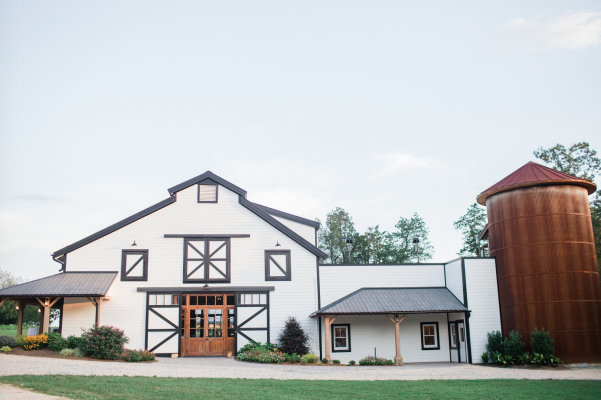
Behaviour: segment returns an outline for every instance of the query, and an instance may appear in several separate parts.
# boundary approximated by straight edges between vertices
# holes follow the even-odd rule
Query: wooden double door
[[[224,294],[199,295],[182,295],[182,309],[180,325],[182,329],[181,335],[182,345],[182,356],[224,356],[229,351],[235,352],[235,298],[233,294],[228,295]]]

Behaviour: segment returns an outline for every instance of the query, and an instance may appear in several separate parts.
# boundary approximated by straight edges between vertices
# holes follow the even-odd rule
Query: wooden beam
[[[45,306],[43,301],[36,297],[35,299],[39,302],[42,307],[43,307]]]
[[[325,323],[325,340],[326,352],[325,350],[326,357],[325,357],[328,361],[329,362],[331,361],[330,348],[331,341],[330,332],[330,327],[331,325],[337,317],[336,315],[332,317],[328,315],[326,315],[324,319]]]
[[[386,314],[385,315],[390,321],[394,323],[395,327],[395,347],[396,353],[394,359],[396,365],[403,366],[403,357],[401,356],[400,337],[400,324],[405,318],[407,314],[405,314],[400,317],[399,314],[394,314],[392,317]]]
[[[11,299],[7,298],[2,298],[4,299],[0,300],[0,306],[1,306],[7,301]]]
[[[101,297],[96,297],[95,299],[96,303],[96,307],[95,324],[96,327],[100,327],[100,313],[101,309],[102,299]]]
[[[50,306],[48,307],[52,307],[57,301],[61,299],[62,298],[58,297],[48,305]]]
[[[25,301],[22,300],[18,302],[18,309],[17,330],[17,336],[19,336],[23,334],[22,332],[23,322],[24,310],[27,304]]]

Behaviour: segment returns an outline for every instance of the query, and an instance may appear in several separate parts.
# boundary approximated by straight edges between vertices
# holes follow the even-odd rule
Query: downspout
[[[63,254],[65,255],[60,256],[57,258],[55,258],[52,254],[51,256],[54,261],[59,263],[60,265],[61,263],[61,269],[57,272],[66,272],[66,260],[67,254]],[[65,259],[63,260],[65,261],[61,261],[61,258]]]

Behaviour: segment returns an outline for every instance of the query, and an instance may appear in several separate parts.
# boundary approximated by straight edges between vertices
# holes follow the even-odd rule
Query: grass
[[[515,380],[385,381],[320,381],[298,380],[265,380],[194,378],[121,377],[107,376],[69,376],[59,375],[35,376],[0,376],[0,382],[14,385],[43,393],[75,399],[134,399],[154,400],[175,399],[182,400],[207,398],[236,399],[296,399],[300,398],[355,399],[395,399],[399,398],[414,399],[461,399],[472,398],[505,399],[601,399],[601,381]]]
[[[16,327],[12,328],[7,328],[9,329],[2,327],[4,328],[0,328],[0,336],[6,335],[14,337],[16,337],[17,333],[17,331]]]

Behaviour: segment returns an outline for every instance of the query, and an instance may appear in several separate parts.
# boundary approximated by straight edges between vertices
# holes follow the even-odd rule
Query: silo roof
[[[596,191],[596,185],[591,182],[541,165],[533,162],[528,163],[478,195],[477,200],[481,205],[485,205],[486,199],[490,196],[503,191],[524,187],[550,185],[575,185],[585,187],[590,195]]]

